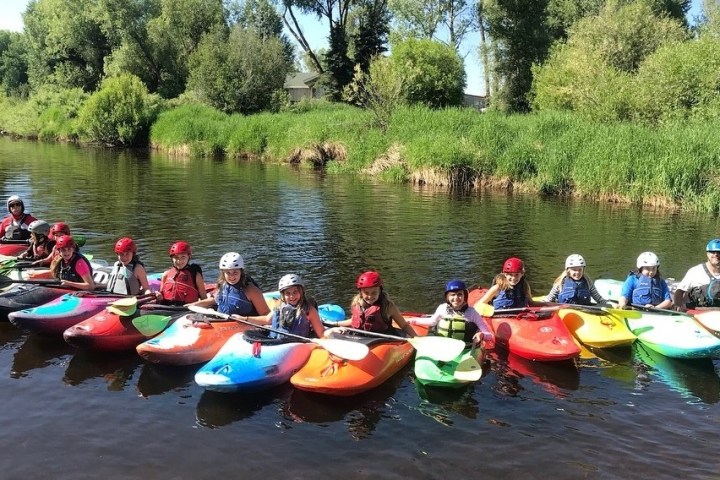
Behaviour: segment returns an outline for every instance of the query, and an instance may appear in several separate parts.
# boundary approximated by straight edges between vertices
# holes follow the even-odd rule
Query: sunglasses
[[[20,203],[11,203],[10,205],[9,203],[9,208],[20,207],[22,207],[22,204]]]

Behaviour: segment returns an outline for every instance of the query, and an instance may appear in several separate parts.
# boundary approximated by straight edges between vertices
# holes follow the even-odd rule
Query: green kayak
[[[481,379],[482,373],[482,368],[476,358],[477,350],[466,349],[452,361],[446,362],[439,361],[428,357],[418,356],[415,361],[414,368],[416,378],[422,385],[428,386],[454,388],[458,388]]]

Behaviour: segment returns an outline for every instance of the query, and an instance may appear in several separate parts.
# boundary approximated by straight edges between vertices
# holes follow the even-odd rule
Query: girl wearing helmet
[[[24,203],[20,197],[13,195],[8,198],[6,203],[9,214],[0,223],[0,239],[15,240],[26,240],[30,239],[29,225],[36,220],[32,215],[25,213],[25,208]]]
[[[235,252],[229,252],[221,257],[219,264],[220,272],[215,295],[194,303],[196,305],[205,307],[210,306],[216,306],[218,312],[230,315],[237,315],[247,321],[252,321],[260,323],[266,321],[266,317],[270,311],[261,291],[252,279],[244,271],[244,261],[241,255]]]
[[[489,288],[484,295],[480,298],[479,303],[488,304],[491,302],[495,310],[499,310],[513,308],[523,308],[536,304],[532,300],[532,296],[530,287],[525,277],[525,270],[523,261],[515,257],[506,260],[503,265],[502,272],[495,277],[494,285]]]
[[[66,223],[62,222],[57,222],[51,226],[49,234],[49,238],[54,241],[58,238],[63,235],[71,235],[69,227]]]
[[[110,273],[107,281],[106,290],[110,292],[125,295],[131,295],[148,294],[152,293],[149,286],[146,269],[137,254],[137,247],[133,239],[129,237],[123,237],[116,242],[114,250],[117,255],[118,259]]]
[[[630,304],[645,307],[667,308],[672,305],[672,301],[668,286],[660,273],[659,267],[660,263],[659,258],[652,252],[644,252],[639,255],[636,262],[637,270],[630,273],[622,287],[621,297],[618,302],[620,308],[624,308]]]
[[[54,249],[55,241],[49,239],[48,235],[51,226],[46,222],[42,220],[36,220],[27,227],[31,235],[30,244],[27,250],[17,257],[18,260],[28,260],[32,261],[32,266],[42,266],[49,265],[51,260],[51,255]]]
[[[468,297],[469,293],[465,283],[460,280],[455,279],[448,282],[445,287],[445,302],[439,305],[433,315],[428,318],[409,319],[408,323],[430,327],[434,334],[455,338],[465,341],[468,347],[477,346],[479,354],[477,360],[480,362],[484,360],[484,353],[485,347],[490,349],[494,348],[494,336],[479,313],[473,307],[468,305]]]
[[[262,323],[269,324],[276,330],[306,337],[315,336],[322,338],[324,334],[324,328],[314,302],[308,299],[305,294],[304,282],[301,277],[295,274],[288,274],[280,278],[278,286],[281,302],[267,315]],[[282,338],[282,335],[272,332],[268,335],[272,338]]]
[[[393,320],[410,338],[416,335],[411,325],[407,323],[397,307],[384,291],[382,279],[377,271],[366,271],[359,276],[356,282],[358,293],[353,299],[351,305],[352,319],[337,323],[338,326],[352,326],[353,328],[382,333],[396,333],[392,324]]]
[[[681,311],[691,308],[704,307],[720,307],[720,238],[710,239],[706,246],[706,261],[690,268],[677,286],[673,299],[676,308]]]
[[[558,277],[555,281],[550,291],[543,301],[548,302],[554,302],[563,304],[590,305],[594,299],[598,304],[607,304],[607,301],[599,293],[595,287],[593,282],[584,272],[586,265],[585,259],[580,254],[572,254],[565,260],[565,269]]]
[[[56,240],[56,248],[59,253],[58,257],[53,259],[50,269],[54,277],[61,280],[61,285],[80,290],[95,290],[95,285],[92,274],[92,268],[90,262],[81,254],[77,251],[75,242],[71,236],[64,235]]]
[[[162,275],[160,288],[156,295],[158,302],[167,305],[183,305],[196,302],[207,298],[202,269],[199,265],[190,262],[192,254],[190,245],[185,241],[177,241],[170,246],[169,253],[173,266]]]

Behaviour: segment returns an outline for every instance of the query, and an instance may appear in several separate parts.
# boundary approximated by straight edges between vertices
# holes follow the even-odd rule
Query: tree
[[[377,56],[371,62],[366,73],[356,63],[354,79],[344,92],[344,100],[362,107],[367,108],[375,115],[378,127],[384,132],[388,128],[393,112],[399,107],[405,104],[405,79],[395,72],[389,58],[382,56]]]
[[[21,96],[27,93],[28,76],[27,73],[28,67],[26,53],[25,39],[24,34],[15,32],[4,31],[0,31],[0,84],[3,90],[6,95],[16,95]]]
[[[289,68],[281,42],[276,38],[268,38],[264,40],[256,33],[236,25],[231,30],[229,39],[221,32],[213,32],[206,35],[195,53],[191,56],[188,89],[193,91],[205,102],[214,107],[227,113],[239,112],[245,114],[253,113],[270,108],[274,91],[282,89]]]
[[[330,34],[329,50],[325,57],[327,64],[327,69],[322,83],[326,89],[326,94],[332,101],[340,101],[342,97],[342,93],[345,86],[349,84],[352,78],[353,66],[353,62],[348,56],[348,44],[344,29],[339,24],[335,24],[331,27]]]
[[[356,20],[357,24],[352,35],[352,39],[354,50],[354,60],[356,64],[360,65],[361,70],[366,73],[369,69],[370,63],[373,58],[387,51],[386,46],[389,30],[390,16],[387,5],[387,0],[368,0],[365,4],[361,5]]]
[[[444,42],[459,50],[460,46],[468,34],[477,29],[477,8],[474,0],[391,0],[390,7],[397,23],[400,38],[418,38],[433,39]]]
[[[243,28],[254,31],[264,40],[268,38],[278,38],[283,45],[287,61],[290,65],[294,65],[295,59],[295,53],[294,48],[288,37],[283,32],[283,23],[280,15],[273,4],[268,0],[246,0],[240,12],[237,23]]]
[[[404,94],[405,100],[409,103],[421,103],[434,108],[441,108],[449,106],[458,106],[462,104],[466,77],[463,62],[453,47],[431,40],[424,40],[408,39],[393,46],[392,53],[390,60],[394,74],[399,78],[403,78],[405,87]]]

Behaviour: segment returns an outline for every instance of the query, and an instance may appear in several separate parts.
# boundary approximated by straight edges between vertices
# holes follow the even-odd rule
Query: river
[[[4,479],[49,477],[54,479],[347,478],[654,478],[717,478],[720,421],[718,361],[689,362],[662,358],[641,348],[604,352],[576,363],[538,364],[499,353],[480,382],[458,393],[426,390],[416,386],[410,366],[377,389],[354,398],[330,398],[297,391],[289,385],[254,395],[230,395],[206,392],[192,381],[197,367],[176,368],[147,364],[133,352],[109,356],[75,350],[60,339],[37,337],[5,323],[0,324],[0,470]],[[169,268],[168,248],[177,238],[189,241],[208,281],[217,279],[219,257],[229,250],[242,253],[248,271],[265,290],[273,290],[283,273],[301,273],[319,303],[350,304],[356,276],[367,267],[380,270],[390,296],[405,310],[430,312],[441,302],[444,283],[454,277],[487,286],[508,256],[523,257],[535,293],[546,293],[570,252],[584,254],[592,278],[624,278],[641,251],[657,252],[664,276],[681,277],[687,268],[703,260],[705,243],[720,233],[716,217],[519,195],[478,194],[464,197],[414,186],[378,183],[371,178],[340,177],[287,166],[208,159],[175,159],[158,153],[91,149],[0,138],[0,199],[18,193],[36,218],[65,222],[88,239],[83,251],[111,261],[115,240],[128,234],[136,239],[142,259],[151,273]]]

